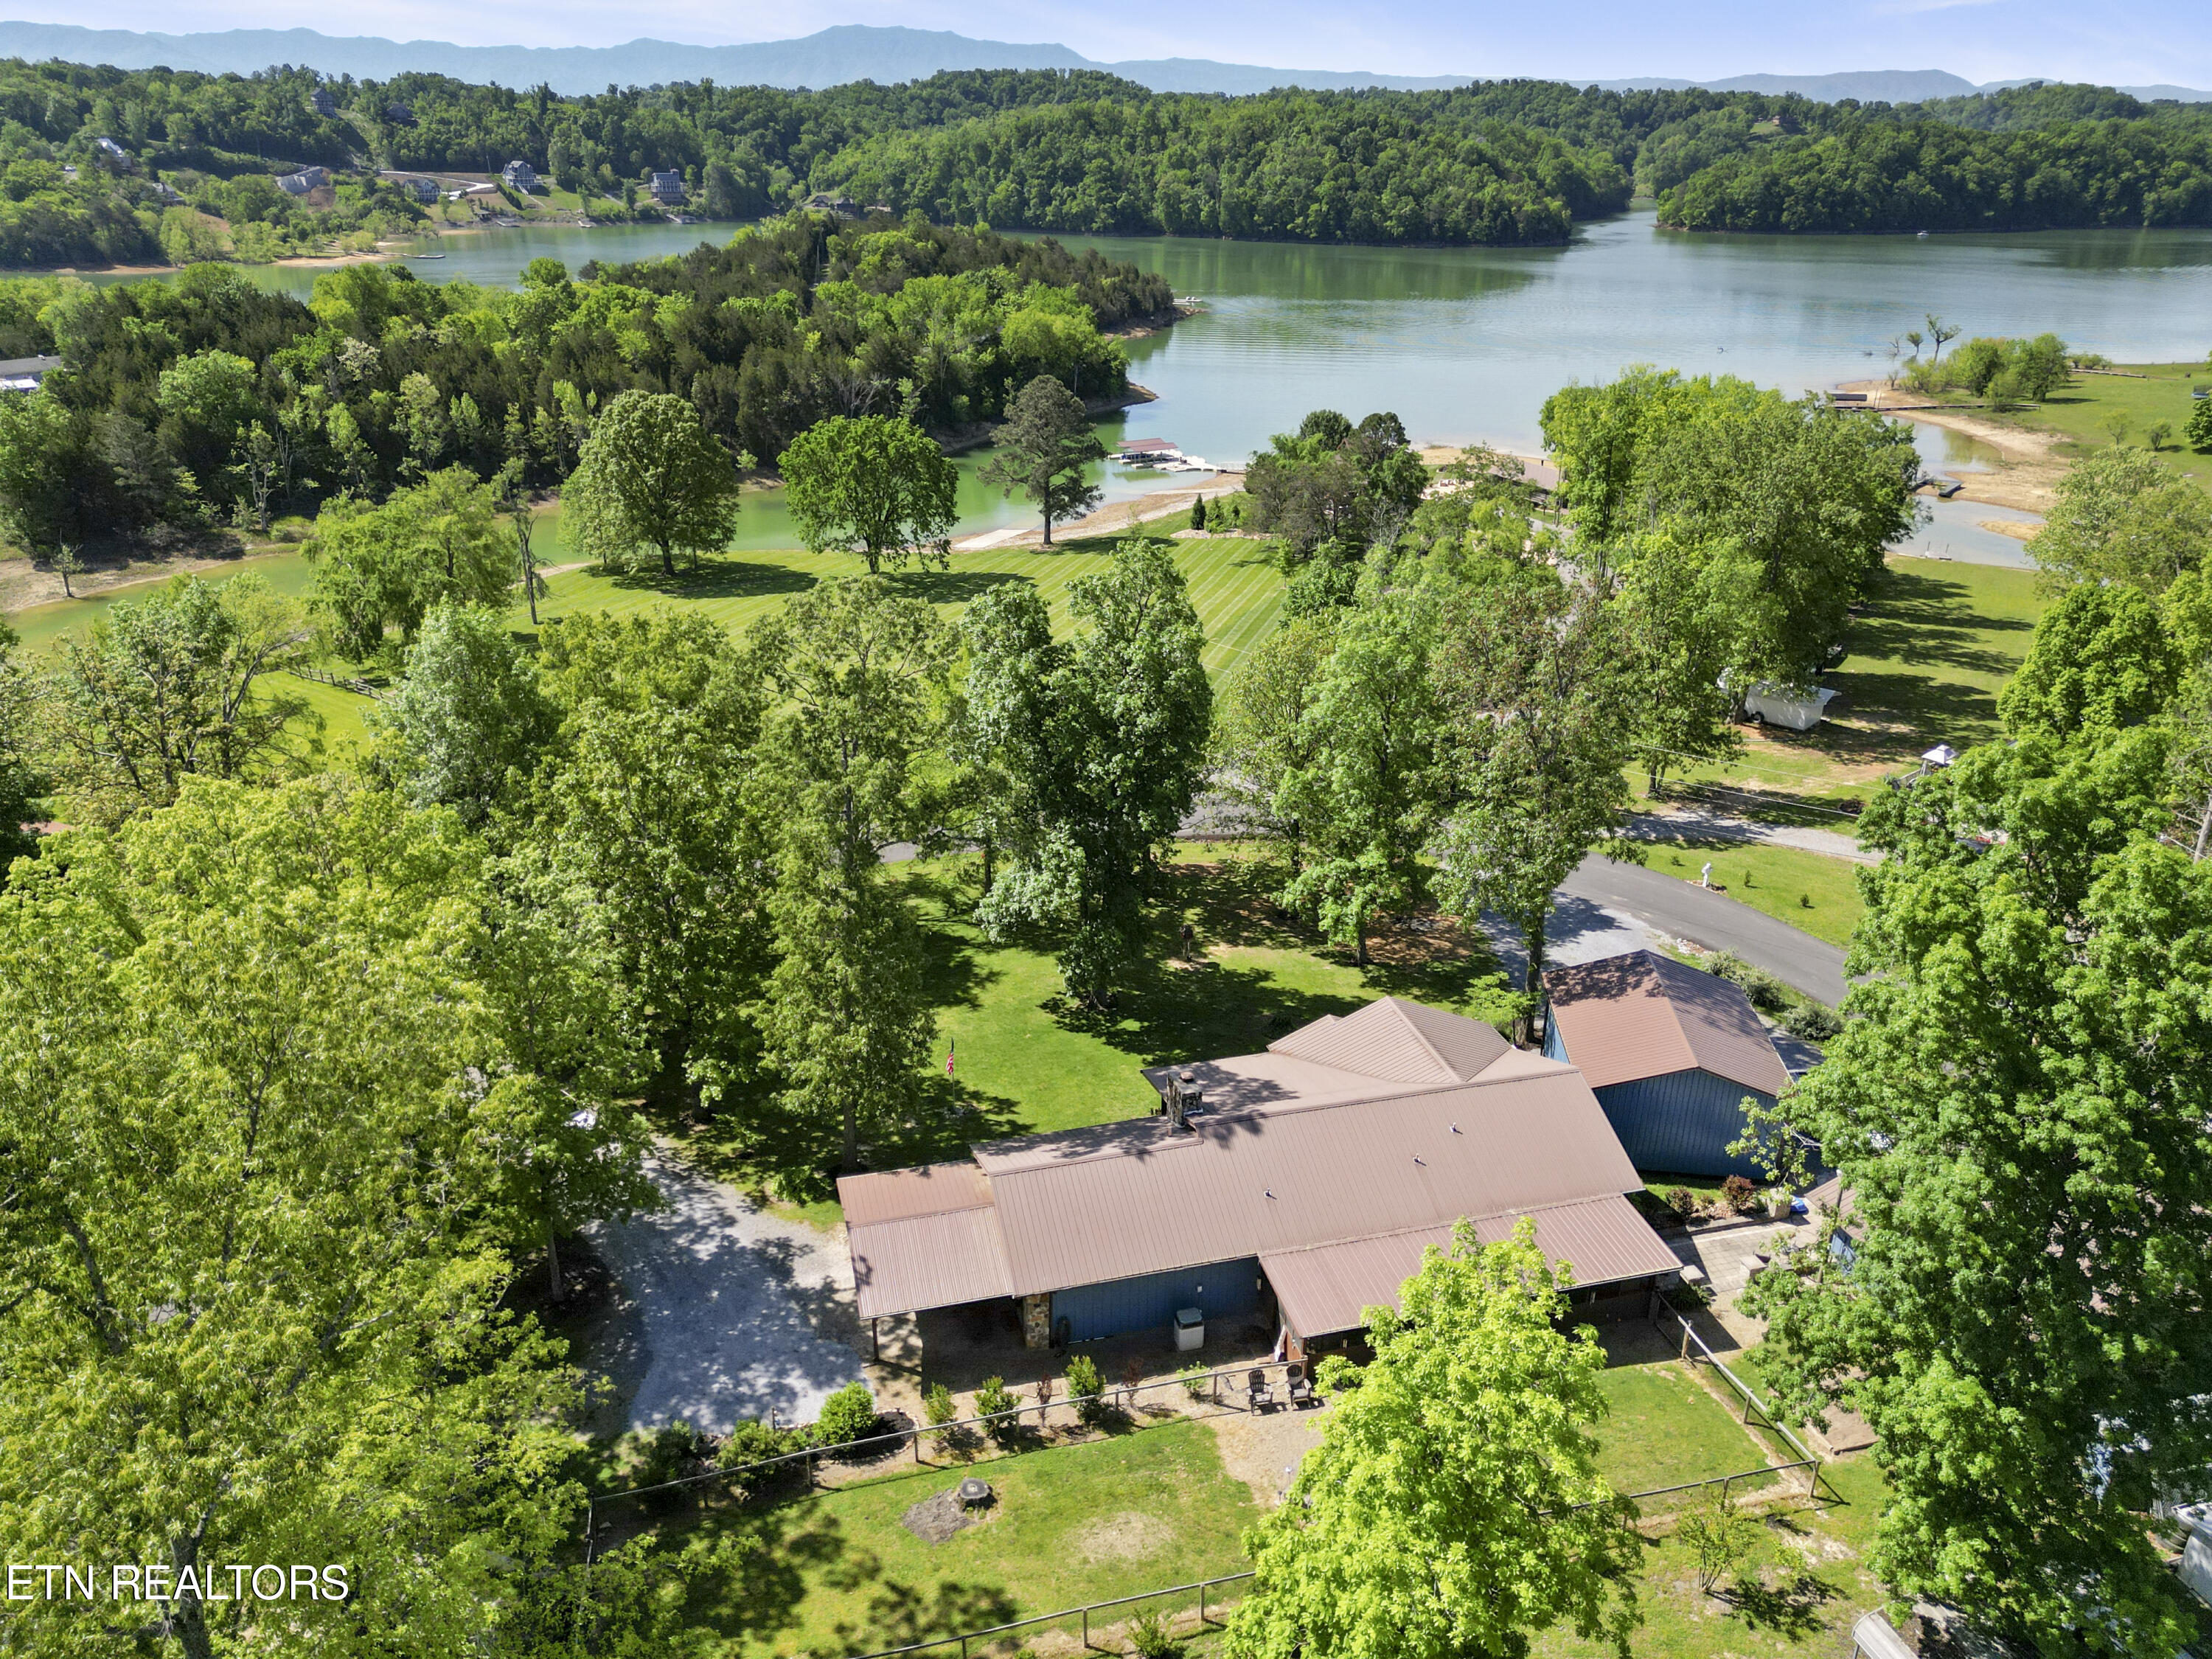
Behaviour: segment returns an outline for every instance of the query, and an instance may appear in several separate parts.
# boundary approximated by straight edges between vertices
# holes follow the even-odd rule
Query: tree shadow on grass
[[[609,579],[611,586],[624,592],[647,591],[674,599],[692,600],[763,597],[805,592],[817,584],[817,576],[781,564],[709,556],[670,577],[655,566],[650,569],[615,574]]]
[[[1012,572],[921,569],[892,573],[886,578],[896,592],[903,597],[920,599],[933,604],[967,604],[995,586],[1024,579]]]
[[[1010,1622],[1019,1615],[1018,1603],[1000,1587],[947,1580],[927,1589],[887,1578],[871,1597],[863,1622],[841,1621],[835,1628],[835,1645],[818,1645],[809,1650],[810,1655],[834,1656],[907,1645]]]
[[[808,1594],[807,1571],[832,1568],[846,1553],[848,1543],[836,1518],[807,1503],[775,1508],[748,1505],[714,1512],[691,1524],[665,1523],[656,1528],[672,1550],[682,1549],[687,1577],[686,1624],[703,1626],[729,1638],[770,1643],[778,1632],[797,1626]]]
[[[1501,970],[1487,946],[1432,913],[1395,919],[1375,930],[1358,993],[1311,990],[1285,983],[1265,966],[1243,966],[1206,953],[1208,945],[1304,952],[1340,967],[1351,966],[1351,954],[1272,902],[1281,872],[1255,860],[1183,861],[1164,867],[1154,898],[1146,955],[1125,975],[1112,1008],[1099,1012],[1060,999],[1049,1009],[1064,1028],[1082,1030],[1150,1064],[1256,1052],[1288,1031],[1325,1016],[1350,1014],[1375,995],[1397,995],[1449,1008],[1460,1006],[1480,981]],[[1180,930],[1186,921],[1194,927],[1194,959],[1182,960]]]
[[[1771,1588],[1756,1578],[1742,1577],[1727,1589],[1715,1592],[1717,1598],[1729,1605],[1750,1630],[1768,1629],[1789,1640],[1801,1641],[1818,1634],[1826,1626],[1820,1610],[1838,1595],[1836,1589],[1808,1571],[1798,1571]]]

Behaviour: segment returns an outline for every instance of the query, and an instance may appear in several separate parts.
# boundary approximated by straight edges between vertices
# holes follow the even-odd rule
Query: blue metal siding
[[[1551,1017],[1548,1003],[1546,1007],[1545,1036],[1541,1051],[1546,1057],[1564,1063],[1570,1063],[1564,1043],[1555,1022]]]
[[[1743,1131],[1742,1100],[1748,1095],[1771,1108],[1773,1098],[1703,1071],[1692,1069],[1601,1088],[1594,1092],[1633,1164],[1638,1168],[1718,1176],[1736,1173],[1758,1180],[1765,1175],[1761,1166],[1751,1159],[1731,1157],[1726,1149]]]
[[[1054,1292],[1051,1313],[1055,1330],[1062,1320],[1067,1321],[1070,1340],[1081,1341],[1152,1328],[1167,1329],[1177,1309],[1196,1306],[1203,1310],[1209,1322],[1250,1313],[1259,1308],[1261,1269],[1255,1257],[1097,1284]],[[1209,1340],[1218,1334],[1209,1329]]]

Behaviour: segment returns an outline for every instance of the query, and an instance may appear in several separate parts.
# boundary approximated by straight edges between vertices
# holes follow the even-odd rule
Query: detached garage
[[[1743,1100],[1748,1094],[1769,1108],[1791,1079],[1766,1028],[1739,986],[1649,950],[1547,970],[1545,980],[1549,1011],[1544,1053],[1580,1069],[1631,1160],[1638,1169],[1759,1178],[1765,1172],[1754,1162],[1728,1152],[1744,1130]]]

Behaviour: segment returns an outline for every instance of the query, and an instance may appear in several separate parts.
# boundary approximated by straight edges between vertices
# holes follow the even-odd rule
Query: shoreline
[[[1952,500],[2046,514],[2056,503],[2055,486],[2072,464],[2051,453],[2063,438],[1988,420],[1961,410],[1936,408],[1906,401],[1917,396],[1891,386],[1885,379],[1842,382],[1833,389],[1865,392],[1867,406],[1899,418],[1954,430],[1998,451],[1997,471],[1950,473],[1966,486]]]

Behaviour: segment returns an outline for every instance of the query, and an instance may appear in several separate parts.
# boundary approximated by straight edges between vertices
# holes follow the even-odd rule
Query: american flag
[[[949,1040],[945,1069],[948,1078],[955,1074],[955,1050],[957,1043],[953,1040]]]

